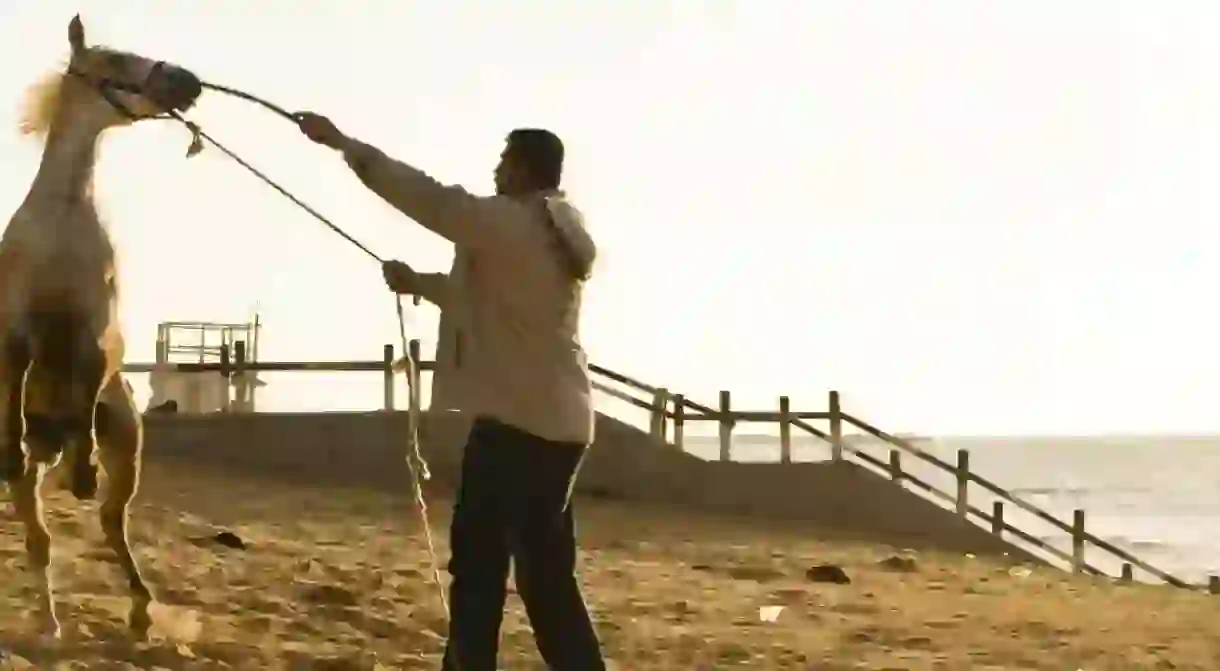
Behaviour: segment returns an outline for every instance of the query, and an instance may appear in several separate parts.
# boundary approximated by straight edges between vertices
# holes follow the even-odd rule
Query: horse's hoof
[[[71,491],[77,500],[93,500],[96,496],[98,489],[98,480],[96,468],[91,466],[87,470],[75,473],[72,479]]]
[[[56,620],[41,623],[37,633],[39,637],[44,643],[57,642],[62,639],[62,631],[59,622]]]

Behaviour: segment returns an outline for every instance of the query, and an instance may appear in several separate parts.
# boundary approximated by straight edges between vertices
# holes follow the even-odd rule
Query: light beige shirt
[[[450,282],[462,286],[467,254],[458,248],[449,273],[421,273],[417,275],[414,292],[441,308],[441,314],[438,326],[438,338],[431,380],[430,410],[461,410],[461,359],[462,341],[467,337],[462,327],[464,314],[459,300],[451,300]]]
[[[447,378],[442,405],[495,419],[548,440],[588,444],[593,440],[594,418],[587,360],[578,335],[583,282],[570,279],[562,254],[556,249],[557,235],[581,263],[592,264],[596,246],[585,229],[582,214],[557,192],[524,198],[474,196],[460,187],[443,185],[421,171],[389,157],[375,147],[352,140],[343,149],[346,160],[363,182],[392,206],[455,244],[455,265],[447,281],[440,275],[431,275],[432,289],[420,293],[441,306],[443,325],[437,361],[446,360],[439,375]],[[446,330],[461,337],[445,344]]]

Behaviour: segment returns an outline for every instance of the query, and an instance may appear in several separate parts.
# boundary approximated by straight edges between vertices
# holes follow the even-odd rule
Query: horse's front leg
[[[14,483],[24,475],[26,461],[22,443],[24,432],[22,384],[23,367],[17,368],[21,363],[17,357],[9,356],[0,362],[0,481]]]
[[[132,555],[127,529],[130,504],[138,489],[142,454],[142,418],[130,394],[119,375],[115,375],[105,384],[96,409],[95,423],[100,461],[108,477],[107,493],[101,508],[101,524],[107,544],[117,557],[118,562],[128,581],[132,602],[129,618],[130,627],[137,636],[145,637],[152,623],[149,609],[153,601],[153,597]]]
[[[34,575],[40,591],[40,629],[43,634],[56,638],[60,637],[60,624],[58,616],[50,567],[51,551],[51,538],[45,522],[41,489],[45,470],[43,465],[30,461],[25,467],[22,476],[10,484],[15,512],[24,525],[26,534],[26,545],[29,569]]]
[[[91,500],[95,498],[98,489],[97,468],[93,460],[95,450],[93,433],[88,431],[78,433],[75,439],[70,442],[67,451],[70,469],[70,489],[77,500]]]
[[[30,361],[28,349],[19,339],[14,339],[10,333],[0,338],[0,480],[14,483],[25,474],[27,460],[23,443],[25,435],[24,406],[24,381]]]
[[[24,427],[22,415],[22,399],[20,385],[10,385],[5,381],[0,380],[0,481],[14,483],[22,477],[25,471],[26,460],[22,446]]]

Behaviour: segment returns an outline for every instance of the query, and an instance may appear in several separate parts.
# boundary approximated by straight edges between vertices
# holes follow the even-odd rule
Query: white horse
[[[139,484],[143,426],[129,387],[120,376],[124,347],[118,316],[116,252],[93,204],[92,180],[100,137],[106,130],[190,107],[202,91],[199,79],[184,69],[131,54],[86,44],[84,26],[77,15],[67,30],[72,55],[66,69],[33,88],[21,130],[46,139],[42,161],[30,190],[0,239],[0,477],[9,483],[15,512],[25,525],[29,563],[41,587],[41,629],[56,638],[61,632],[49,568],[51,539],[43,517],[41,489],[45,473],[68,455],[73,493],[80,499],[93,498],[98,483],[92,448],[96,437],[99,459],[108,479],[108,493],[101,507],[101,527],[128,580],[132,599],[130,626],[141,637],[151,625],[149,607],[153,598],[133,559],[126,531],[129,504]]]

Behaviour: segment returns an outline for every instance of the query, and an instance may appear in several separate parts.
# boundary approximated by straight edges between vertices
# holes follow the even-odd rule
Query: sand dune
[[[1220,598],[1153,586],[1114,586],[1042,569],[1031,572],[971,558],[912,553],[916,572],[887,569],[877,563],[902,551],[798,527],[603,502],[579,501],[578,506],[584,545],[583,576],[606,650],[618,669],[730,669],[1220,669],[1220,643],[1212,631],[1220,613]],[[53,494],[50,501],[66,637],[56,648],[41,649],[28,633],[33,602],[18,524],[7,517],[0,526],[0,647],[8,656],[1,668],[86,669],[435,669],[447,623],[432,583],[418,522],[406,500],[358,490],[287,485],[166,463],[150,465],[132,525],[137,552],[164,602],[152,642],[132,644],[123,623],[126,602],[116,568],[105,561],[94,506],[79,506],[64,494]],[[507,669],[541,669],[518,600],[505,623],[502,666]],[[814,564],[836,564],[852,577],[851,585],[810,582],[805,571]],[[432,505],[443,560],[447,502],[437,496]],[[227,547],[214,537],[225,530],[245,541],[245,549]]]

